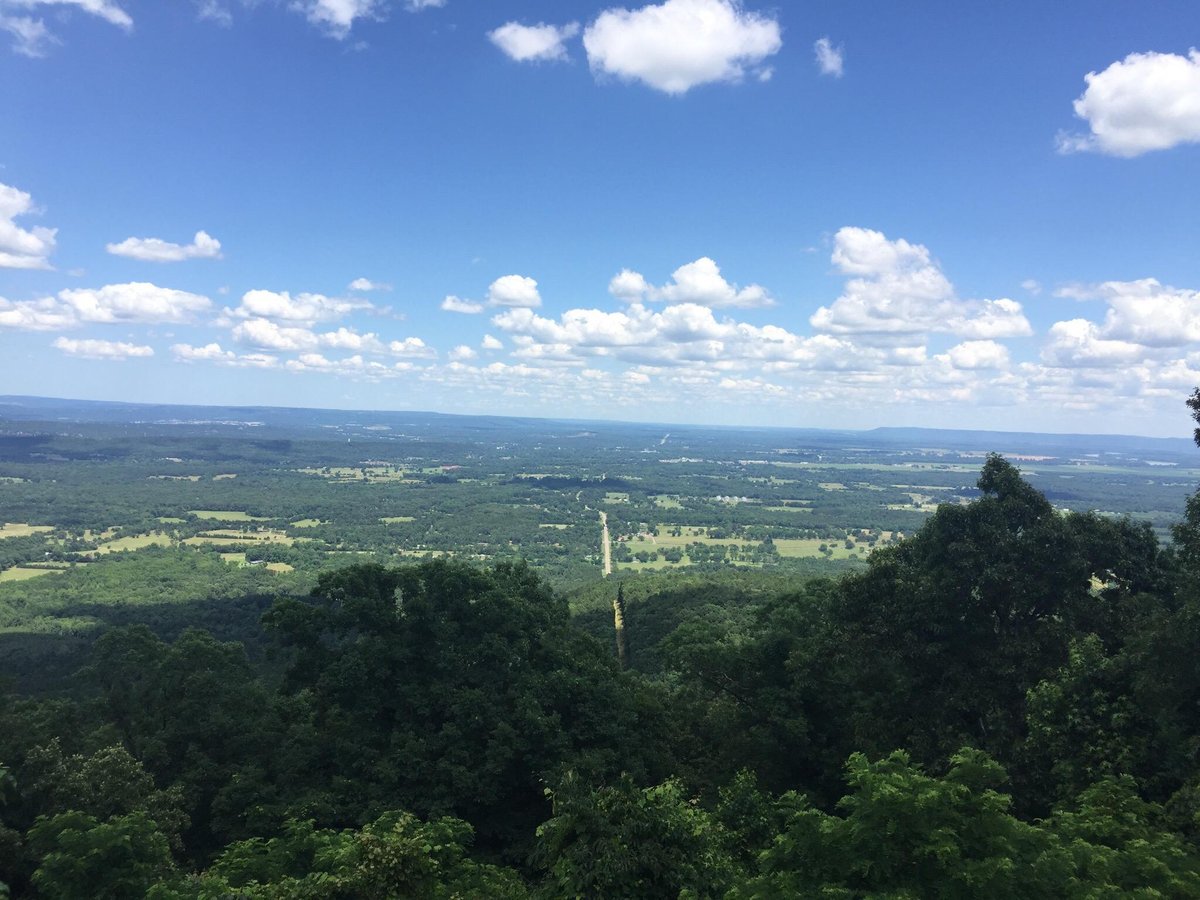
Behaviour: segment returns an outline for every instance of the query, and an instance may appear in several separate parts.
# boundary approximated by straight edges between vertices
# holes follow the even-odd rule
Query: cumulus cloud
[[[140,238],[130,237],[118,243],[106,244],[107,253],[143,261],[158,262],[177,262],[192,259],[221,259],[221,243],[203,231],[198,231],[191,244],[183,245],[164,241],[157,238]]]
[[[991,340],[979,340],[960,343],[947,351],[946,356],[954,368],[970,370],[1007,368],[1010,361],[1008,349],[1003,345]]]
[[[467,345],[459,345],[450,350],[447,357],[451,360],[467,360],[476,358],[477,354],[474,349]]]
[[[291,0],[290,8],[305,15],[309,22],[330,36],[339,40],[346,39],[357,21],[367,19],[381,20],[388,10],[388,0]],[[403,8],[410,12],[445,6],[446,0],[404,0]]]
[[[0,327],[32,331],[56,331],[75,326],[77,320],[72,310],[53,297],[33,301],[11,302],[0,297]]]
[[[201,347],[181,343],[172,345],[171,350],[176,359],[185,362],[211,362],[227,364],[232,364],[237,358],[237,354],[231,351],[223,350],[218,343],[213,342]]]
[[[374,282],[364,277],[358,277],[348,285],[348,289],[359,292],[391,291],[393,285],[379,282]]]
[[[1101,331],[1105,338],[1127,341],[1153,347],[1180,346],[1200,341],[1200,291],[1178,289],[1163,285],[1155,279],[1150,278],[1129,282],[1106,282],[1096,288],[1095,295],[1107,302],[1109,307]]]
[[[48,258],[55,248],[57,230],[38,226],[27,230],[17,225],[14,219],[29,215],[34,209],[31,195],[14,187],[0,183],[0,267],[27,269],[51,269]]]
[[[318,337],[322,346],[338,349],[357,352],[378,353],[384,352],[384,347],[377,334],[373,333],[360,333],[353,329],[341,327],[335,331],[323,333]]]
[[[748,74],[762,77],[767,71],[763,62],[782,47],[781,28],[773,17],[746,11],[738,0],[667,0],[635,10],[615,8],[602,12],[584,33],[583,40],[591,69],[599,76],[612,76],[624,81],[639,81],[667,94],[680,95],[699,85],[716,82],[738,82]]]
[[[512,336],[517,358],[551,362],[580,362],[592,357],[608,357],[636,364],[663,366],[703,365],[707,368],[723,369],[744,365],[774,364],[784,368],[840,368],[866,364],[869,359],[882,360],[882,352],[857,349],[850,343],[831,336],[802,337],[775,325],[757,326],[728,319],[718,319],[709,307],[691,303],[671,305],[658,312],[636,303],[622,311],[610,312],[594,309],[571,309],[556,319],[545,318],[528,309],[512,309],[494,316],[493,325]]]
[[[154,356],[152,347],[122,342],[88,339],[74,339],[59,337],[52,343],[55,348],[68,355],[91,359],[112,359],[119,360],[131,358],[142,358]]]
[[[986,300],[961,300],[925,246],[903,240],[890,240],[881,232],[847,226],[837,231],[832,261],[848,278],[842,295],[829,306],[821,306],[809,320],[820,331],[886,340],[907,339],[933,332],[952,333],[966,338],[989,339],[1030,335],[1033,331],[1018,302],[1008,299]]]
[[[392,340],[387,348],[393,355],[412,358],[434,358],[437,354],[435,350],[427,345],[420,337],[412,337],[401,340]]]
[[[1059,134],[1058,147],[1062,153],[1093,151],[1123,157],[1133,157],[1150,151],[1166,149],[1182,144],[1200,142],[1200,52],[1193,48],[1186,56],[1157,52],[1132,53],[1099,73],[1089,72],[1085,77],[1087,89],[1073,104],[1076,116],[1088,122],[1089,132],[1085,134]]]
[[[754,308],[772,306],[775,302],[764,288],[756,284],[740,288],[724,279],[717,264],[711,258],[704,257],[675,269],[670,283],[658,288],[651,286],[641,274],[627,269],[623,270],[610,281],[609,290],[612,295],[626,302],[659,301],[669,303],[691,303],[718,308]]]
[[[110,323],[132,322],[155,323],[182,323],[192,321],[197,314],[208,310],[212,304],[207,297],[183,291],[167,288],[144,282],[135,282],[103,286],[98,289],[70,289],[61,291],[57,297],[83,322]]]
[[[580,25],[574,22],[561,26],[542,23],[530,26],[511,21],[490,32],[488,38],[510,58],[518,62],[541,61],[560,61],[568,58],[565,42],[579,34]]]
[[[290,7],[304,14],[310,23],[326,32],[330,36],[340,40],[346,38],[357,20],[368,18],[377,19],[384,13],[384,3],[379,0],[293,0]]]
[[[485,334],[481,342],[481,348],[488,351],[495,351],[503,349],[504,345],[500,340],[489,334]]]
[[[243,295],[240,306],[229,314],[243,318],[262,318],[310,324],[320,321],[340,318],[356,310],[369,309],[373,305],[365,300],[328,297],[324,295],[312,293],[301,293],[294,297],[288,292],[277,292],[265,290],[250,290]]]
[[[1105,338],[1096,324],[1084,319],[1075,319],[1056,323],[1051,327],[1048,340],[1042,351],[1041,358],[1050,366],[1074,368],[1106,367],[1132,364],[1141,361],[1146,355],[1146,347],[1122,340],[1113,340]]]
[[[476,314],[481,313],[485,310],[483,304],[460,298],[454,295],[447,295],[439,307],[445,311],[463,314]]]
[[[842,46],[834,46],[828,37],[822,37],[815,42],[814,49],[816,63],[821,74],[838,78],[842,77],[844,69],[844,51]]]
[[[260,349],[285,352],[293,352],[314,349],[320,344],[318,337],[308,328],[290,326],[282,326],[275,322],[264,318],[252,318],[236,325],[232,330],[232,337],[239,342]]]
[[[494,306],[535,308],[540,306],[542,301],[537,287],[538,282],[532,278],[519,275],[505,275],[493,281],[488,290],[488,304]]]

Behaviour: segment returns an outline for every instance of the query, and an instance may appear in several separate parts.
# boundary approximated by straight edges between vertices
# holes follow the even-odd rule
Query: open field
[[[104,541],[98,547],[92,554],[107,554],[128,551],[134,551],[154,546],[171,546],[172,540],[170,536],[162,532],[152,532],[154,533],[131,535]]]
[[[411,516],[390,516],[388,517],[382,517],[378,520],[384,524],[398,524],[409,523],[415,521],[415,517]]]
[[[53,574],[59,574],[62,569],[14,567],[0,572],[0,582],[5,582],[22,581]]]
[[[0,528],[0,539],[14,537],[27,537],[35,534],[51,532],[55,530],[53,526],[37,526],[20,523],[4,523]]]
[[[222,545],[243,543],[250,544],[277,544],[289,546],[308,538],[295,538],[281,531],[272,529],[243,530],[235,529],[212,529],[186,539],[182,543],[190,546],[218,544]]]
[[[243,511],[223,510],[189,510],[190,514],[201,519],[234,522],[271,521],[269,517],[261,517],[249,515]]]

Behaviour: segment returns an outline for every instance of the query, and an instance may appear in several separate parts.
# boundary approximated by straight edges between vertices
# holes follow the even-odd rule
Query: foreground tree
[[[525,565],[501,565],[485,571],[459,563],[436,561],[392,570],[369,564],[322,576],[312,601],[279,601],[265,619],[290,654],[286,688],[311,709],[311,771],[295,773],[305,787],[298,806],[332,823],[401,806],[425,816],[453,815],[471,821],[487,848],[520,849],[547,810],[542,783],[570,767],[598,775],[626,771],[644,776],[651,765],[669,766],[670,753],[660,732],[667,717],[655,694],[634,675],[621,673],[604,647],[570,626],[567,606]],[[312,771],[337,773],[327,781],[313,781]]]

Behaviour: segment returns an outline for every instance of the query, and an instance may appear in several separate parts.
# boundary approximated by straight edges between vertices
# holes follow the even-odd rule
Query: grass
[[[153,546],[170,546],[172,541],[170,536],[162,532],[155,532],[151,533],[126,536],[102,542],[96,551],[90,551],[94,554],[106,554],[125,551],[134,551]]]
[[[603,502],[608,503],[625,503],[629,502],[629,494],[621,492],[606,492]]]
[[[221,558],[228,563],[240,566],[246,564],[247,558],[245,552],[227,552],[220,554]]]
[[[213,529],[199,534],[183,541],[184,545],[197,546],[209,544],[280,544],[291,546],[299,540],[279,530],[269,529],[246,531],[235,529]]]
[[[20,523],[4,523],[0,528],[0,538],[20,537],[24,537],[36,534],[50,532],[54,530],[54,526],[37,526]]]
[[[265,568],[270,572],[283,573],[294,572],[294,567],[288,564],[280,562],[271,562],[266,564]]]
[[[836,491],[842,491],[846,490],[845,484],[838,482],[824,482],[818,483],[818,487],[823,490],[831,492]]]
[[[540,523],[538,527],[544,529],[563,530],[569,529],[572,525],[562,523]]]
[[[224,473],[213,476],[213,480],[215,481],[236,479],[238,477],[236,473]]]
[[[22,581],[47,575],[61,573],[62,569],[42,568],[27,568],[18,566],[0,572],[0,582]]]
[[[783,505],[781,506],[767,506],[763,507],[764,511],[799,513],[813,513],[813,508],[804,506]]]
[[[243,511],[221,510],[189,510],[190,514],[201,519],[233,522],[270,521],[270,517],[263,517],[253,516]]]
[[[199,482],[203,476],[197,475],[153,475],[147,477],[151,480],[163,480],[178,481]]]
[[[165,524],[184,524],[186,520],[179,517],[160,516],[156,518],[156,521]]]
[[[379,522],[386,524],[396,524],[409,523],[415,521],[415,517],[409,516],[390,516],[388,517],[380,517]]]
[[[656,495],[653,499],[655,506],[664,509],[682,509],[683,505],[680,501],[678,497],[669,495]]]
[[[309,518],[292,522],[290,527],[295,528],[310,528],[317,527],[325,523],[321,519]]]

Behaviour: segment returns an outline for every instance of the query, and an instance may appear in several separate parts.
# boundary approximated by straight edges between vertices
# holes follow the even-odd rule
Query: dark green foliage
[[[360,830],[316,830],[311,822],[288,821],[278,837],[242,841],[227,848],[206,873],[160,883],[147,894],[149,900],[176,900],[226,897],[321,900],[353,900],[357,898],[394,898],[398,900],[446,900],[477,897],[517,900],[528,896],[524,883],[514,871],[473,861],[467,854],[472,835],[469,824],[448,817],[426,823],[407,813],[388,813]]]
[[[334,774],[302,797],[304,808],[335,823],[398,805],[424,815],[452,814],[472,822],[488,848],[517,847],[546,813],[541,781],[570,766],[601,774],[624,770],[642,773],[663,762],[657,736],[663,711],[654,691],[620,672],[607,650],[569,626],[567,603],[553,595],[527,566],[503,564],[486,571],[455,563],[436,561],[395,569],[364,565],[322,577],[312,601],[280,601],[265,620],[291,654],[285,684],[312,712],[315,770]]]
[[[601,897],[675,898],[682,895],[699,898],[721,897],[738,875],[731,854],[732,837],[713,816],[690,800],[677,780],[641,790],[626,776],[611,786],[589,791],[571,772],[551,794],[554,815],[539,828],[535,859],[548,871],[547,895],[553,897],[586,898]]]

